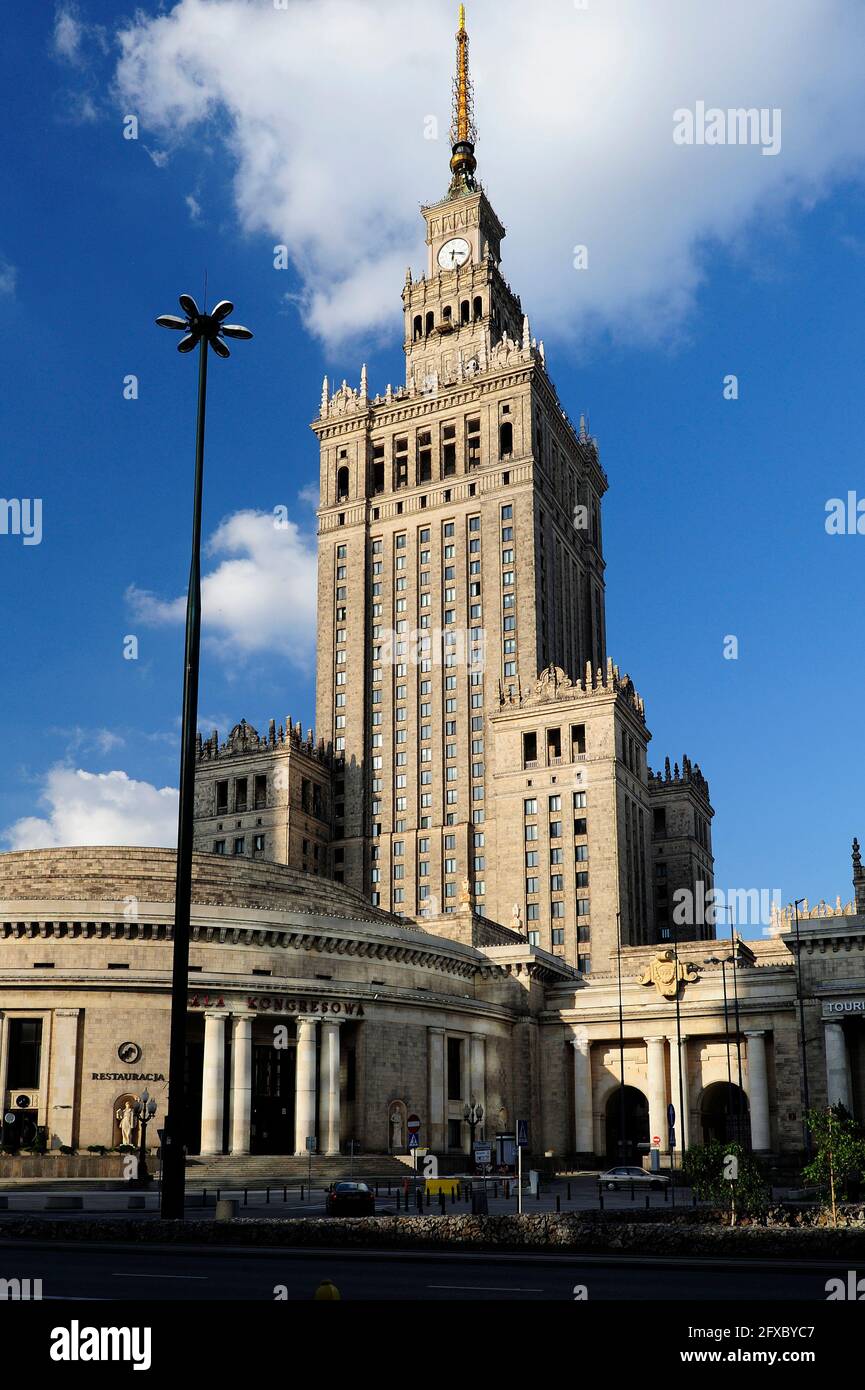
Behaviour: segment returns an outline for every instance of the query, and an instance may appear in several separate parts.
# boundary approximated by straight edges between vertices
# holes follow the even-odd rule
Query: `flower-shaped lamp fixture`
[[[250,340],[253,336],[252,332],[243,326],[224,323],[225,318],[235,309],[230,301],[219,302],[211,313],[201,312],[192,296],[184,294],[179,297],[179,303],[187,317],[183,318],[173,315],[163,315],[156,319],[156,324],[176,331],[182,331],[185,335],[177,346],[180,353],[190,353],[203,337],[217,355],[224,359],[230,357],[230,351],[223,339],[228,338]]]

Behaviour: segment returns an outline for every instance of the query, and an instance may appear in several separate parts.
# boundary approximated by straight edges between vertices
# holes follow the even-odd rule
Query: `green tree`
[[[685,1155],[684,1170],[686,1180],[701,1200],[713,1203],[730,1211],[731,1224],[735,1224],[738,1214],[760,1214],[768,1208],[771,1194],[770,1188],[760,1164],[740,1143],[714,1141],[706,1145],[689,1149]]]
[[[819,1187],[824,1196],[828,1195],[832,1215],[833,1225],[837,1225],[837,1202],[840,1195],[847,1195],[851,1179],[859,1183],[865,1170],[865,1140],[861,1128],[842,1105],[811,1109],[806,1116],[812,1140],[814,1155],[812,1161],[803,1170],[804,1179]]]

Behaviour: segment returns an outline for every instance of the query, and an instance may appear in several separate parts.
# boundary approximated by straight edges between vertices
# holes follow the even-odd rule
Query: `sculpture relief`
[[[681,987],[686,984],[698,982],[699,976],[694,967],[687,962],[677,961],[673,951],[668,949],[656,956],[641,977],[640,983],[644,986],[654,984],[661,996],[669,1000],[675,1000]]]

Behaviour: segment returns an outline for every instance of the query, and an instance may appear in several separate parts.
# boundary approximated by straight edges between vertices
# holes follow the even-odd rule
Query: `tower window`
[[[408,487],[408,439],[405,437],[394,440],[394,487],[399,488]]]
[[[428,337],[434,332],[435,322],[434,312],[431,311],[426,314],[425,329],[425,335]]]
[[[444,425],[442,429],[442,460],[444,477],[451,477],[456,475],[456,425]]]
[[[341,502],[348,500],[350,475],[348,468],[343,467],[338,470],[337,479],[337,500]]]
[[[228,781],[218,781],[216,784],[216,815],[227,814],[228,810],[229,786]]]
[[[247,811],[248,807],[248,783],[246,778],[238,778],[235,782],[235,812],[242,813]]]
[[[266,808],[267,804],[267,776],[266,775],[256,775],[254,781],[254,808],[257,810]]]
[[[467,325],[470,323],[471,315],[471,306],[469,300],[464,300],[461,304],[461,325]]]
[[[414,319],[413,334],[414,340],[419,341],[423,336],[423,319],[421,315],[417,315]]]
[[[425,483],[432,481],[432,435],[428,432],[418,434],[418,483]]]
[[[481,459],[480,418],[468,419],[466,426],[466,438],[467,464],[469,468],[479,466]]]
[[[481,297],[474,298],[473,311],[475,323],[483,319],[483,301]]]
[[[373,461],[372,465],[373,475],[372,480],[373,494],[378,495],[384,492],[385,486],[385,453],[384,444],[376,444],[373,448]]]
[[[503,460],[511,459],[513,452],[513,423],[509,421],[501,423],[500,430],[500,458]]]
[[[533,732],[523,734],[523,762],[524,768],[537,764],[537,734]]]

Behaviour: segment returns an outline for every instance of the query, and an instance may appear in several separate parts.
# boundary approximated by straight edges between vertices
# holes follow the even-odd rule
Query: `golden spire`
[[[460,5],[457,38],[457,74],[454,86],[454,116],[452,130],[453,156],[451,162],[452,179],[450,192],[453,196],[464,190],[472,191],[476,188],[474,176],[477,165],[474,155],[476,133],[473,117],[472,89],[469,72],[469,39],[465,19],[465,5]]]

